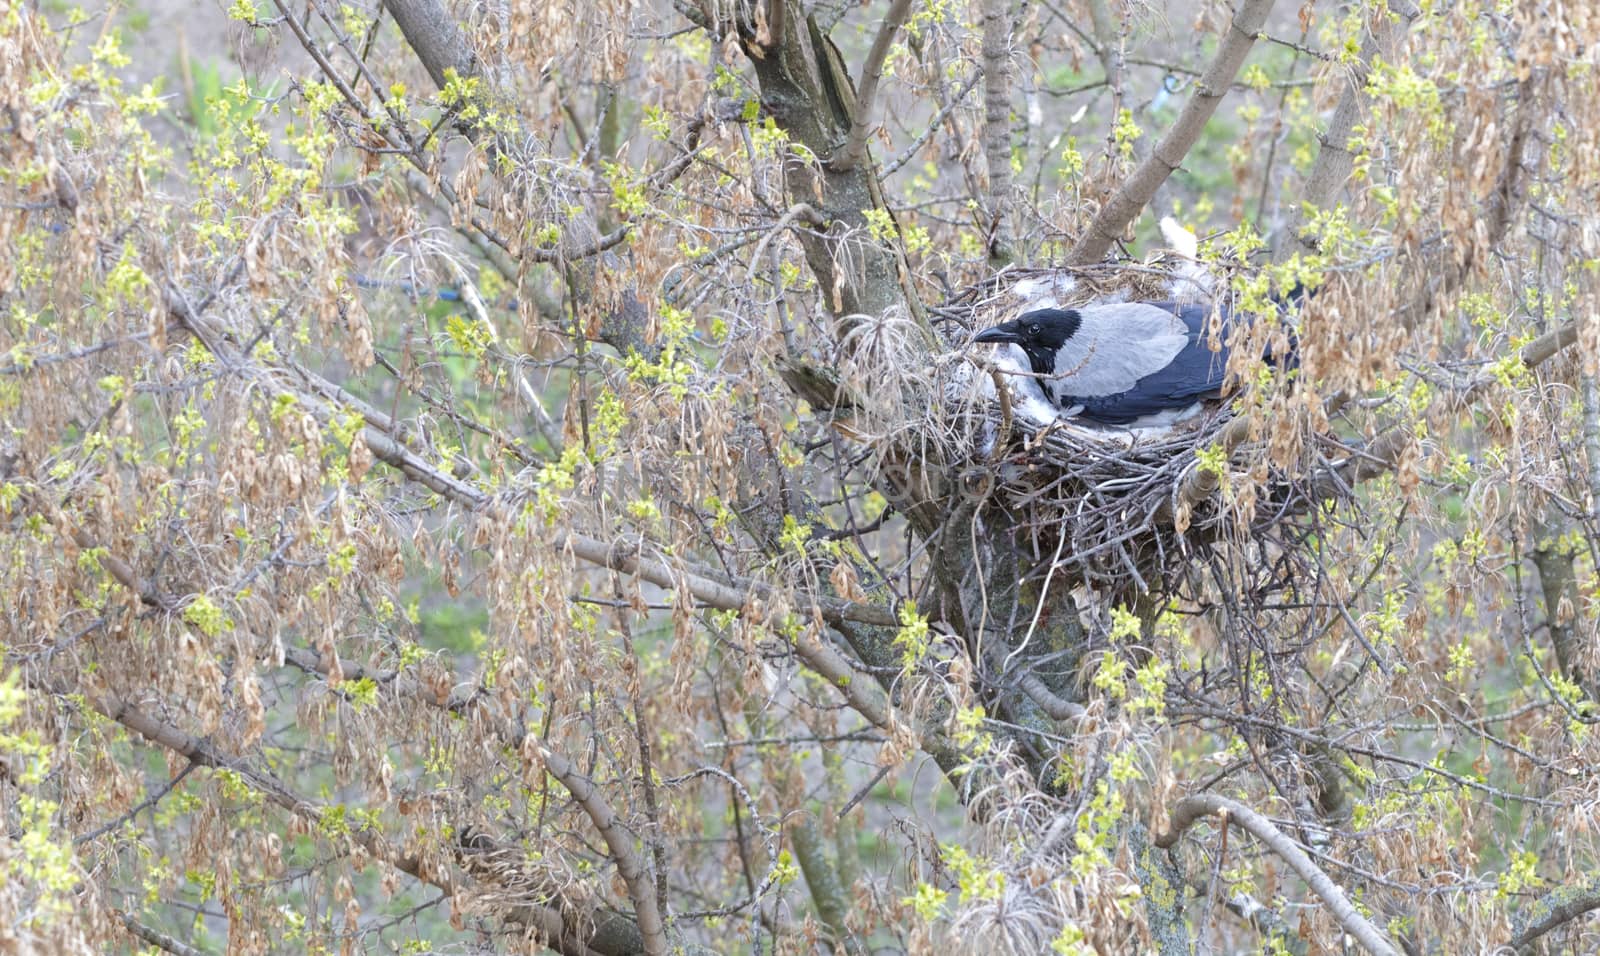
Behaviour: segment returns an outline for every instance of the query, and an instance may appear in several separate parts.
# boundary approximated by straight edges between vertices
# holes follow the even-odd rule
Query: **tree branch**
[[[1317,896],[1325,902],[1332,916],[1361,945],[1376,956],[1398,956],[1399,949],[1387,936],[1357,911],[1341,888],[1297,846],[1268,820],[1240,802],[1215,794],[1203,793],[1181,798],[1173,809],[1168,830],[1156,838],[1155,845],[1164,849],[1173,847],[1185,831],[1203,816],[1213,815],[1222,817],[1224,828],[1230,822],[1236,822],[1286,862]]]
[[[537,753],[546,770],[562,784],[583,809],[603,838],[633,901],[644,953],[648,956],[665,956],[668,944],[653,882],[634,843],[632,835],[622,826],[615,812],[599,793],[594,783],[563,756],[539,743]]]
[[[27,683],[41,692],[82,701],[89,709],[133,731],[151,743],[183,756],[195,765],[230,771],[273,803],[311,824],[313,830],[323,830],[325,808],[299,795],[272,774],[222,752],[209,741],[149,715],[113,692],[92,693],[84,689],[72,696],[68,690],[30,677]],[[580,935],[556,908],[539,903],[520,903],[506,918],[535,930],[567,956],[591,956],[596,952],[610,956],[622,956],[640,951],[640,932],[629,919],[594,920],[592,930]],[[421,857],[398,854],[378,829],[365,825],[345,827],[343,832],[367,854],[420,881],[453,895],[462,889],[451,875],[428,866]]]
[[[861,70],[861,78],[857,93],[852,124],[845,143],[830,159],[829,167],[836,172],[848,171],[860,163],[865,154],[867,141],[873,129],[872,119],[878,87],[883,71],[883,67],[894,37],[910,12],[911,0],[893,0],[889,10],[882,21]]]
[[[394,19],[402,34],[436,85],[442,89],[447,82],[446,71],[453,69],[461,78],[477,73],[477,59],[465,36],[447,9],[437,0],[383,0],[383,5]]]
[[[1402,423],[1380,433],[1363,448],[1343,461],[1312,476],[1311,481],[1314,495],[1336,494],[1340,489],[1384,474],[1398,464],[1414,433]],[[1535,369],[1578,341],[1578,324],[1573,320],[1525,344],[1520,351],[1520,357],[1526,368]],[[1214,493],[1219,486],[1220,478],[1210,471],[1197,469],[1185,477],[1172,501],[1177,505],[1193,507]],[[1229,453],[1249,437],[1251,418],[1239,417],[1228,423],[1217,437],[1216,443]],[[1474,378],[1458,393],[1458,402],[1474,403],[1497,380],[1492,373],[1486,372]],[[1169,506],[1158,515],[1159,520],[1171,520],[1173,511]]]
[[[1012,229],[1011,102],[1011,26],[1008,0],[983,0],[981,53],[983,64],[985,121],[983,135],[983,145],[988,174],[988,194],[986,231],[990,267],[999,268],[1014,260],[1016,253]]]
[[[1067,261],[1071,266],[1098,263],[1154,196],[1156,191],[1180,165],[1197,141],[1244,61],[1274,4],[1274,0],[1243,0],[1232,19],[1214,60],[1201,77],[1178,119],[1152,151],[1101,210],[1086,234],[1068,255]]]
[[[825,842],[814,815],[802,812],[790,831],[795,854],[821,921],[827,927],[835,942],[843,946],[847,953],[860,955],[862,948],[849,931],[846,921],[849,905],[849,896],[825,850]]]
[[[764,583],[741,579],[727,584],[691,569],[678,569],[586,535],[567,534],[555,543],[557,550],[567,550],[585,561],[639,577],[666,589],[685,587],[695,599],[712,606],[754,616],[780,632],[787,630],[784,619],[790,611],[837,626],[850,623],[889,628],[900,626],[894,609],[826,598],[797,603],[785,610],[777,591]],[[291,394],[325,425],[335,414],[326,402],[358,409],[368,422],[361,435],[374,457],[452,502],[475,512],[489,506],[493,499],[475,486],[438,469],[388,435],[394,425],[386,416],[305,369],[295,371],[312,385],[313,396],[283,386],[284,375],[262,371],[188,306],[186,298],[174,292],[168,296],[171,313],[221,359],[236,369],[257,371],[255,377],[275,394]],[[858,713],[881,728],[894,729],[892,706],[885,692],[860,679],[855,666],[810,628],[801,628],[792,640],[795,651],[810,669],[828,679]],[[952,752],[947,741],[931,729],[925,732],[925,750],[948,764]],[[128,569],[123,584],[134,589],[146,586]],[[156,596],[142,596],[147,603],[156,603]]]
[[[1307,208],[1321,209],[1326,207],[1348,179],[1355,158],[1347,145],[1353,129],[1367,102],[1366,86],[1373,60],[1390,57],[1421,11],[1409,0],[1391,0],[1388,14],[1364,37],[1355,67],[1348,73],[1348,85],[1319,139],[1320,146],[1307,177],[1299,203],[1291,203],[1287,222],[1276,238],[1273,259],[1281,262],[1297,251],[1310,255],[1317,252],[1316,241],[1300,232]]]
[[[1600,875],[1594,875],[1580,884],[1558,887],[1529,903],[1513,922],[1514,932],[1509,944],[1519,951],[1530,946],[1535,940],[1558,927],[1600,907]]]
[[[142,923],[126,912],[116,910],[116,915],[128,932],[147,944],[177,956],[207,956],[204,952]]]

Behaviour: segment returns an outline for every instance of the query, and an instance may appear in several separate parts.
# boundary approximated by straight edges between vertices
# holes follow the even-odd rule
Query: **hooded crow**
[[[1226,347],[1213,352],[1204,335],[1210,306],[1171,303],[1130,302],[1033,311],[978,333],[975,343],[1013,343],[1023,350],[1036,377],[1031,380],[1059,414],[1097,425],[1143,427],[1170,424],[1198,414],[1205,401],[1221,398],[1228,356]],[[1221,318],[1224,337],[1232,315],[1224,309]]]

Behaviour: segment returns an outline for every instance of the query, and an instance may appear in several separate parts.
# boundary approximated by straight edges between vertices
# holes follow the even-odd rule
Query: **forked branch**
[[[1358,912],[1343,891],[1309,856],[1267,819],[1238,801],[1215,794],[1203,793],[1181,798],[1173,809],[1168,830],[1155,839],[1155,845],[1165,849],[1174,846],[1185,831],[1203,816],[1222,816],[1225,826],[1230,822],[1240,825],[1286,862],[1317,896],[1323,900],[1332,915],[1351,937],[1375,956],[1398,956],[1399,949],[1386,935]]]
[[[829,162],[834,171],[842,172],[855,167],[865,155],[867,141],[873,129],[874,106],[886,59],[895,36],[909,14],[912,0],[894,0],[882,22],[862,68],[852,123],[846,142]]]

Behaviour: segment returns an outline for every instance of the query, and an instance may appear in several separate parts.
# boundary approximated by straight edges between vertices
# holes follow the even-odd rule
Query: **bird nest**
[[[1268,466],[1263,443],[1250,435],[1249,421],[1234,416],[1227,403],[1171,427],[1133,429],[1097,426],[1059,417],[1013,369],[1002,368],[967,346],[976,331],[1034,309],[1129,301],[1177,300],[1205,304],[1214,301],[1214,277],[1182,256],[1159,256],[1146,262],[1077,269],[1026,269],[1006,271],[956,295],[929,314],[955,355],[981,373],[954,376],[965,451],[961,472],[966,493],[1015,528],[1020,548],[1035,558],[1034,576],[1082,584],[1116,603],[1147,593],[1173,594],[1198,556],[1215,556],[1220,547],[1242,548],[1258,559],[1254,566],[1277,564],[1300,532],[1288,519],[1313,513],[1311,503],[1329,496],[1327,483],[1309,479],[1310,468]]]

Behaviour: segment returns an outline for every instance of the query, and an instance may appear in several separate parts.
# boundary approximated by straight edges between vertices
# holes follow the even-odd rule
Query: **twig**
[[[661,816],[657,791],[657,778],[651,745],[654,736],[640,688],[639,672],[642,668],[628,617],[630,609],[616,613],[616,626],[633,673],[625,683],[630,693],[633,716],[633,730],[639,753],[639,780],[645,803],[650,832],[646,841],[651,850],[656,876],[656,908],[664,918],[670,913],[667,895],[667,872],[666,848],[661,838]],[[619,601],[626,595],[619,576],[613,575],[614,591]]]
[[[140,813],[156,804],[174,789],[198,766],[191,760],[181,770],[159,789],[153,792],[137,805],[115,819],[90,832],[74,838],[74,844],[80,846],[95,839],[104,834],[120,827],[126,822],[132,820]]]
[[[927,142],[949,117],[964,101],[980,80],[984,78],[984,73],[980,70],[972,73],[956,93],[929,122],[923,133],[900,153],[895,159],[884,166],[880,175],[885,179],[904,166]]]
[[[884,777],[894,768],[895,764],[886,764],[879,769],[876,774],[847,801],[837,814],[838,819],[843,820],[854,807],[859,804]]]
[[[813,207],[806,203],[798,203],[786,210],[776,223],[763,233],[752,255],[746,278],[747,284],[754,286],[757,271],[769,242],[776,236],[791,226],[798,220],[813,226],[822,226],[826,224],[824,217]]]
[[[1341,888],[1292,841],[1265,818],[1240,802],[1214,794],[1197,794],[1180,799],[1174,808],[1168,830],[1154,839],[1155,846],[1168,849],[1175,845],[1185,831],[1203,816],[1215,815],[1237,824],[1249,832],[1285,861],[1326,904],[1332,916],[1361,945],[1376,956],[1399,956],[1398,947],[1381,931],[1357,911]]]

